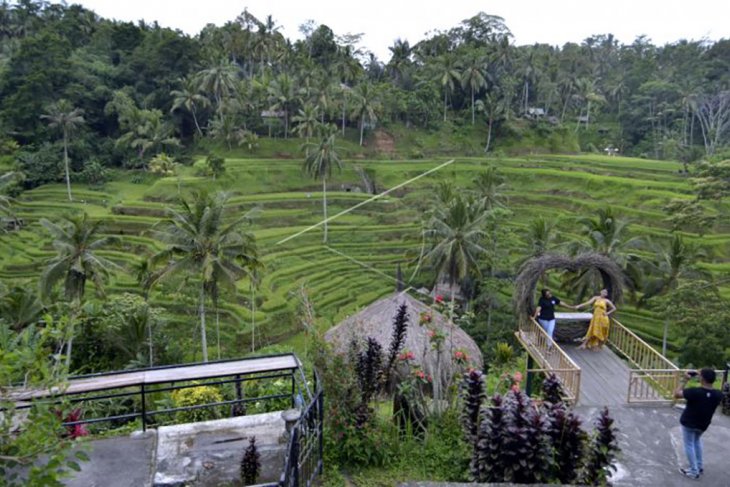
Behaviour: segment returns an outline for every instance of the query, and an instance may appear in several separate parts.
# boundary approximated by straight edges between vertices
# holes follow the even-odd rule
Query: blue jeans
[[[548,320],[538,319],[538,321],[545,330],[550,337],[550,341],[547,346],[552,346],[554,329],[555,329],[556,319]]]
[[[688,460],[690,473],[698,475],[703,466],[702,451],[702,444],[701,437],[703,431],[693,428],[682,426],[684,448]]]

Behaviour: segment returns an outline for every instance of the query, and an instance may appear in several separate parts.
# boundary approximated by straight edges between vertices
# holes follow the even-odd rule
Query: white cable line
[[[346,214],[391,192],[419,179],[443,168],[453,163],[456,159],[452,159],[417,176],[395,186],[383,192],[357,204],[315,224],[279,241],[274,245],[279,245],[293,239],[334,219]]]

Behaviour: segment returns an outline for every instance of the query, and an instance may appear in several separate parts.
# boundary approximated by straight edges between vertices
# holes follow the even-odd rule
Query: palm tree
[[[269,87],[269,94],[272,110],[279,110],[284,112],[284,120],[285,138],[288,138],[289,122],[290,114],[298,100],[297,92],[294,80],[285,72],[272,81]]]
[[[442,88],[444,93],[444,121],[446,123],[448,95],[455,89],[455,83],[461,79],[461,74],[459,71],[459,64],[457,58],[452,55],[445,54],[436,59],[435,66],[435,78],[436,80]]]
[[[487,83],[484,73],[483,68],[485,64],[485,58],[478,53],[476,53],[470,56],[468,63],[461,75],[461,84],[464,89],[469,88],[471,95],[472,126],[475,124],[475,95],[480,89],[485,87]]]
[[[11,204],[11,198],[1,192],[17,177],[17,173],[13,172],[8,172],[0,176],[0,212],[10,215],[12,215],[10,204]]]
[[[342,167],[342,162],[335,145],[335,135],[332,134],[323,138],[318,145],[314,146],[312,151],[308,151],[303,166],[304,172],[316,179],[321,179],[323,187],[323,214],[324,230],[323,243],[327,243],[328,230],[327,221],[327,202],[326,183],[327,177],[331,176],[332,170],[335,165],[340,171]]]
[[[485,210],[490,211],[498,207],[505,207],[506,201],[506,197],[503,192],[505,188],[505,178],[500,174],[495,166],[489,165],[486,169],[478,174],[473,181],[476,187],[477,196]]]
[[[83,110],[74,107],[66,100],[61,100],[50,106],[47,114],[41,115],[42,119],[48,120],[49,127],[53,129],[61,129],[63,137],[64,158],[65,176],[69,201],[72,201],[71,187],[70,182],[70,172],[68,154],[68,140],[71,134],[74,130],[85,122],[83,115]]]
[[[355,106],[353,110],[354,115],[360,119],[360,136],[359,145],[363,146],[363,137],[366,117],[369,123],[377,121],[376,108],[377,110],[377,93],[372,84],[366,82],[358,84],[353,93],[353,97],[355,102]]]
[[[192,114],[193,118],[198,134],[202,137],[203,134],[198,121],[195,107],[200,106],[204,107],[209,105],[209,99],[199,93],[199,84],[193,79],[187,76],[180,79],[181,89],[171,91],[170,95],[173,97],[173,104],[170,112],[183,108]]]
[[[310,103],[305,103],[303,107],[299,109],[298,114],[293,117],[292,119],[297,125],[293,131],[306,138],[306,142],[308,145],[310,139],[314,134],[320,124],[318,115],[319,107]]]
[[[551,249],[554,245],[557,239],[556,224],[555,220],[549,219],[540,216],[529,222],[527,230],[528,254],[532,257],[539,257]]]
[[[235,89],[236,81],[237,66],[229,60],[224,59],[217,64],[198,72],[196,76],[199,81],[201,89],[212,92],[215,100],[219,118],[223,118],[223,109],[224,99],[228,97]]]
[[[36,322],[43,312],[44,308],[38,297],[35,289],[25,283],[13,287],[0,297],[0,314],[11,327],[16,331],[20,331],[24,328]]]
[[[251,218],[250,212],[238,217],[228,224],[224,220],[224,206],[228,198],[227,193],[221,193],[211,196],[204,192],[195,192],[190,201],[182,200],[180,209],[167,209],[168,217],[158,225],[154,232],[155,237],[168,246],[151,258],[151,264],[155,266],[162,263],[162,267],[151,273],[147,284],[151,285],[178,275],[187,276],[191,275],[196,278],[198,289],[198,310],[200,322],[203,361],[207,363],[208,355],[206,328],[206,297],[222,286],[232,287],[234,283],[248,274],[249,270],[258,260],[258,252],[253,234],[241,230],[242,225]]]
[[[678,288],[680,281],[686,278],[707,277],[705,273],[695,267],[695,263],[705,255],[702,249],[684,241],[680,235],[674,233],[668,245],[656,248],[657,261],[650,264],[650,276],[646,281],[641,301],[644,302],[658,296],[665,295]],[[662,346],[662,354],[666,355],[667,338],[669,326],[669,317],[665,316]]]
[[[572,244],[572,251],[575,253],[583,251],[593,251],[610,258],[623,269],[625,281],[632,293],[639,289],[642,276],[641,266],[642,258],[636,251],[644,245],[644,241],[639,237],[629,237],[628,232],[629,222],[618,217],[610,207],[599,209],[595,218],[583,218],[578,220],[583,227],[582,238]],[[568,286],[573,294],[581,298],[587,295],[601,280],[594,270],[586,270],[568,279]]]
[[[480,273],[477,265],[479,258],[488,252],[481,244],[487,234],[485,229],[487,213],[479,205],[471,204],[462,194],[456,194],[451,204],[445,207],[439,205],[426,223],[424,230],[424,240],[430,242],[430,248],[424,255],[422,259],[424,263],[436,270],[437,278],[445,278],[452,287],[460,282],[472,272]]]
[[[56,284],[62,281],[66,299],[71,302],[77,312],[85,295],[86,281],[90,280],[99,294],[104,294],[104,281],[111,269],[118,269],[117,265],[99,254],[100,250],[117,241],[116,237],[100,236],[102,221],[92,222],[86,213],[82,215],[64,217],[58,224],[42,218],[39,223],[49,232],[53,240],[52,244],[57,253],[47,264],[40,278],[40,294],[42,299],[47,300]],[[74,317],[72,316],[69,324],[70,328],[65,360],[70,364],[72,350]]]

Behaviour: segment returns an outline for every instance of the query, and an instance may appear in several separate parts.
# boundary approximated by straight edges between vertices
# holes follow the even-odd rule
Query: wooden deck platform
[[[580,397],[577,404],[581,406],[614,406],[627,404],[629,381],[629,366],[611,350],[607,346],[596,351],[579,349],[576,345],[562,345],[561,347],[581,369],[581,382]]]

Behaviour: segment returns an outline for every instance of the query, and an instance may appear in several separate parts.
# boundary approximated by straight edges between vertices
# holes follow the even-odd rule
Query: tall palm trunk
[[[473,86],[472,85],[471,94],[471,103],[472,121],[472,125],[475,125],[475,95]]]
[[[251,306],[252,310],[251,313],[252,331],[251,340],[252,352],[255,352],[255,329],[256,325],[255,316],[256,309],[255,286],[252,278],[251,287]]]
[[[199,294],[199,310],[201,333],[202,352],[203,362],[208,362],[207,338],[206,334],[205,297],[205,289],[204,284],[205,283],[201,282]]]
[[[361,117],[360,126],[360,138],[359,145],[361,146],[363,145],[364,125],[364,119],[365,117],[364,112]]]
[[[343,100],[342,119],[342,135],[344,138],[345,134],[346,114],[346,105],[347,107],[346,100],[344,102]]]
[[[484,151],[486,153],[488,152],[490,147],[491,141],[492,131],[493,121],[493,117],[490,112],[488,127],[488,135],[486,145]]]
[[[219,311],[218,304],[216,300],[215,306],[216,320],[216,329],[217,351],[217,359],[220,360],[221,358],[220,334]]]
[[[444,89],[444,116],[443,121],[446,122],[447,116],[447,90],[445,86]]]
[[[200,127],[197,119],[196,112],[194,105],[193,104],[191,111],[198,134],[202,137],[203,135],[202,131]]]
[[[324,234],[323,243],[327,243],[328,234],[327,213],[327,204],[326,181],[326,177],[323,177],[323,204],[324,226]]]
[[[63,133],[64,157],[65,172],[65,176],[67,188],[68,197],[69,201],[73,201],[72,198],[71,188],[70,181],[70,172],[68,156],[68,133],[66,128],[64,126]]]

